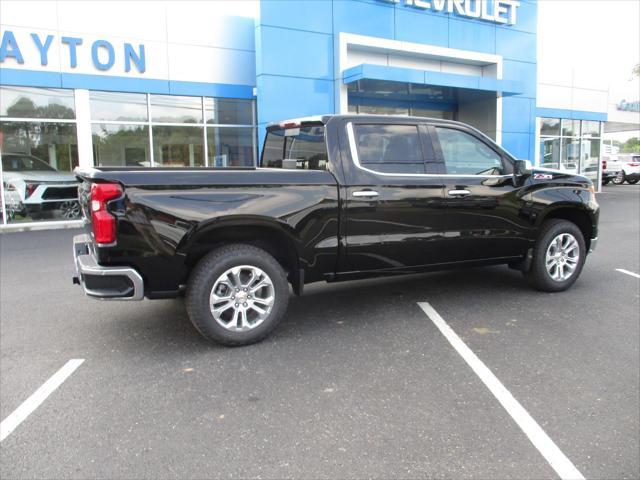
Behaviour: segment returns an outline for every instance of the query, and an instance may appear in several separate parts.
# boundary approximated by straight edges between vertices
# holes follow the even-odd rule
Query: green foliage
[[[639,153],[640,151],[640,137],[635,137],[628,139],[621,147],[621,152],[624,153]]]

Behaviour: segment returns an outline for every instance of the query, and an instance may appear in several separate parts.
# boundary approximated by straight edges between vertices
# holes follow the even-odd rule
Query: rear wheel
[[[624,171],[621,170],[621,171],[617,173],[617,174],[612,180],[612,182],[616,185],[620,185],[624,183],[625,179],[625,175]]]
[[[627,181],[628,183],[633,185],[637,184],[640,180],[640,179],[636,179],[632,180],[627,179]]]
[[[250,245],[235,244],[220,248],[204,257],[193,270],[189,281],[186,296],[186,305],[189,318],[196,329],[207,339],[230,346],[248,345],[264,339],[277,325],[287,308],[289,292],[286,275],[280,264],[266,251]]]
[[[542,291],[553,292],[563,291],[572,286],[579,276],[583,267],[586,255],[586,249],[583,235],[579,228],[574,224],[568,221],[559,219],[554,219],[544,223],[540,236],[534,248],[531,269],[525,273],[525,278],[535,288]]]

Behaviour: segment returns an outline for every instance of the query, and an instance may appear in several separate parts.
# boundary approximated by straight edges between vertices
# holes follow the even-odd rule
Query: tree
[[[640,151],[640,137],[633,137],[629,139],[622,145],[622,149],[621,149],[623,153],[639,153]]]

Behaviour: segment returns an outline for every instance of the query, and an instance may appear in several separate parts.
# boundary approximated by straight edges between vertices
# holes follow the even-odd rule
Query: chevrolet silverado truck
[[[596,247],[599,210],[592,182],[585,177],[546,169],[533,169],[528,161],[518,160],[476,129],[461,123],[437,119],[359,115],[326,115],[268,124],[259,168],[96,168],[76,171],[87,233],[74,237],[73,249],[78,276],[73,278],[89,296],[101,299],[136,300],[186,296],[186,311],[195,328],[207,339],[229,345],[244,345],[266,338],[286,312],[290,290],[300,296],[306,284],[504,263],[522,271],[527,281],[538,290],[555,293],[569,288],[581,273],[587,254]]]

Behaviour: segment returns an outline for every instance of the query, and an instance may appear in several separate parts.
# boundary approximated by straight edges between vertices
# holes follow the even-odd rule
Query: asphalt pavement
[[[275,333],[261,344],[230,349],[203,341],[188,321],[182,299],[135,302],[100,302],[86,298],[79,287],[72,285],[71,230],[0,234],[0,419],[5,419],[71,358],[85,361],[0,443],[0,478],[129,478],[558,478],[558,474],[416,302],[428,302],[497,378],[587,479],[640,478],[640,279],[615,269],[640,274],[640,186],[607,186],[597,198],[602,207],[599,246],[571,291],[549,295],[531,290],[519,273],[502,266],[306,287],[304,297],[292,297],[288,314]]]

